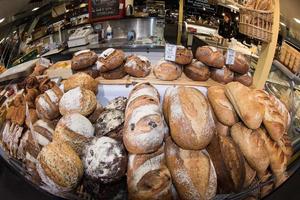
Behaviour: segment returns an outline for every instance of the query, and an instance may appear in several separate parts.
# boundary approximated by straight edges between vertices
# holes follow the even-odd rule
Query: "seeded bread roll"
[[[77,73],[68,78],[64,83],[64,91],[67,92],[72,89],[77,88],[75,87],[80,87],[85,89],[93,91],[96,95],[97,94],[98,88],[98,82],[89,75],[85,73],[81,72],[80,72],[78,73]]]
[[[212,199],[215,197],[217,188],[217,177],[215,169],[209,155],[206,150],[194,151],[196,150],[186,150],[182,149],[175,144],[169,136],[166,141],[165,150],[166,163],[171,174],[173,182],[179,195],[180,199],[186,200]]]
[[[176,55],[175,63],[179,64],[180,65],[186,65],[191,63],[193,59],[193,55],[192,51],[188,49],[183,46],[177,46]]]
[[[210,71],[208,66],[207,66],[203,63],[199,61],[196,60],[192,60],[194,61],[190,64],[184,67],[184,72],[187,77],[195,81],[207,81],[210,77]]]
[[[207,46],[202,46],[204,47],[199,47],[196,52],[195,56],[197,60],[202,62],[207,65],[211,67],[222,69],[225,64],[225,59],[222,52],[216,48],[215,47]]]
[[[43,119],[53,120],[54,119],[58,117],[59,117],[60,113],[59,112],[59,102],[63,95],[63,93],[60,89],[59,87],[55,86],[52,89],[48,90],[43,94],[37,97],[35,101],[36,108],[38,116]]]
[[[96,53],[92,51],[88,50],[84,50],[76,53],[74,55],[71,62],[71,67],[73,70],[77,70],[84,69],[88,67],[94,65],[97,60],[98,57]]]
[[[125,59],[125,55],[123,51],[121,50],[110,48],[101,53],[98,59],[98,60],[97,64],[100,72],[107,72],[115,69],[122,65]]]
[[[59,110],[62,115],[66,115],[72,113],[79,113],[83,115],[83,116],[87,116],[91,114],[96,108],[97,104],[96,96],[95,95],[92,91],[79,87],[78,87],[71,90],[70,90],[63,95],[59,103]]]
[[[75,150],[77,154],[82,155],[82,152],[85,145],[91,140],[94,135],[94,128],[93,126],[88,119],[81,115],[77,113],[72,113],[74,114],[69,114],[62,117],[56,126],[53,138],[54,141],[66,142],[67,143]]]
[[[169,61],[161,60],[155,65],[153,70],[154,74],[156,77],[157,78],[164,81],[170,81],[178,79],[181,76],[182,72],[182,67],[178,65],[175,63]]]
[[[145,77],[149,75],[151,71],[151,64],[148,58],[144,57],[145,56],[132,55],[128,57],[127,58],[125,65],[125,71],[131,76],[140,78]]]
[[[125,150],[122,144],[111,138],[107,137],[102,137],[96,138],[90,144],[86,146],[84,153],[83,163],[86,177],[96,182],[108,183],[116,181],[121,179],[125,175],[127,167],[127,155]]]
[[[169,171],[166,165],[164,152],[164,148],[162,146],[159,150],[150,154],[143,154],[139,155],[133,154],[129,154],[128,170],[127,175],[127,180],[129,196],[129,199],[136,200],[158,200],[162,199],[167,200],[171,200],[172,198],[171,189],[172,185],[171,176]]]
[[[83,175],[83,167],[82,162],[78,156],[73,150],[70,146],[65,143],[52,142],[43,148],[39,154],[37,159],[38,161],[36,167],[39,174],[43,182],[47,185],[49,190],[53,192],[65,192],[73,190],[77,185]]]

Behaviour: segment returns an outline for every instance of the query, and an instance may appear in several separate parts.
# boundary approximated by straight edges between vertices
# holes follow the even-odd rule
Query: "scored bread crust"
[[[126,73],[127,73],[131,76],[141,78],[145,77],[149,75],[151,71],[151,64],[149,60],[145,57],[134,55],[128,56],[126,62],[124,66]]]
[[[71,67],[73,70],[77,70],[84,69],[88,67],[93,65],[97,61],[98,57],[96,53],[92,51],[82,51],[82,54],[81,52],[76,53],[78,54],[77,56],[75,52],[75,54],[72,59],[71,62]]]
[[[177,46],[175,62],[176,63],[180,65],[186,65],[191,63],[193,59],[193,55],[192,51],[184,47],[178,46]]]
[[[89,75],[83,72],[78,72],[67,79],[64,83],[64,91],[66,92],[77,87],[81,87],[85,89],[93,91],[96,95],[97,94],[98,88],[98,82]]]
[[[221,51],[213,47],[209,46],[205,46],[201,47],[198,47],[198,48],[195,55],[196,59],[211,67],[222,69],[225,65],[225,59]]]
[[[160,61],[154,66],[153,71],[153,72],[156,77],[157,78],[164,81],[170,81],[178,79],[181,76],[182,72],[182,67],[176,64],[177,63],[171,63],[173,62],[162,60],[164,61]]]
[[[107,49],[99,56],[98,61],[98,65],[100,65],[100,72],[107,72],[112,70],[122,65],[125,59],[125,54],[122,50],[116,49]]]

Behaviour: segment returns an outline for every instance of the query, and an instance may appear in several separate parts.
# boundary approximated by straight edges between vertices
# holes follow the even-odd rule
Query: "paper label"
[[[39,60],[39,64],[44,67],[48,68],[49,67],[51,62],[50,61],[49,59],[44,58],[40,58]]]
[[[227,52],[226,61],[226,65],[233,65],[235,61],[236,52],[234,50],[230,49],[228,49]]]
[[[122,3],[119,4],[119,9],[122,10],[124,6],[124,4]]]
[[[172,61],[174,62],[176,59],[176,55],[177,47],[176,45],[166,44],[165,49],[165,60]]]

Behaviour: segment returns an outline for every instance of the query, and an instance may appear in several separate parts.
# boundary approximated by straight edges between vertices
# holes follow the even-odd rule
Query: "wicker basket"
[[[241,9],[240,7],[240,21],[239,28],[240,32],[246,35],[268,43],[271,41],[272,37],[273,16],[273,11],[265,11],[250,9],[242,7]]]

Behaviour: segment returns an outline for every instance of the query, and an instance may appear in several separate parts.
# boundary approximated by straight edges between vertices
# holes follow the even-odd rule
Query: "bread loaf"
[[[140,154],[142,155],[129,154],[129,158],[127,176],[127,180],[129,196],[129,199],[136,200],[158,200],[162,199],[171,200],[172,196],[171,192],[172,182],[170,173],[166,165],[164,152],[164,148],[162,147],[158,150],[150,154]]]
[[[225,88],[221,86],[214,86],[209,88],[207,93],[208,99],[211,105],[216,116],[221,123],[228,126],[231,126],[238,122],[238,116],[234,109],[234,108],[228,99],[225,94]]]
[[[250,68],[249,63],[245,57],[242,53],[236,52],[235,59],[234,58],[234,63],[232,65],[228,65],[229,69],[234,72],[238,73],[242,75],[248,73],[248,72]],[[224,56],[227,57],[227,55]]]
[[[217,135],[228,136],[230,135],[230,127],[223,124],[217,120],[215,120],[216,129],[216,133]]]
[[[184,87],[177,87],[172,89],[168,103],[167,116],[172,138],[178,146],[179,145],[182,149],[199,150],[204,149],[210,142],[213,136],[215,130],[215,126],[213,118],[211,109],[207,99],[201,92],[194,88]]]
[[[48,186],[50,191],[57,192],[64,192],[73,190],[77,185],[81,178],[83,174],[83,167],[82,162],[78,156],[73,150],[70,146],[64,143],[60,143],[52,142],[43,148],[39,154],[37,158],[38,162],[36,166],[38,173],[44,183]]]
[[[77,73],[68,78],[64,83],[64,91],[67,92],[72,89],[77,88],[75,87],[80,87],[85,89],[93,91],[96,95],[97,94],[98,88],[98,82],[89,75],[85,73],[81,72],[80,72],[78,73]]]
[[[203,63],[194,59],[192,63],[184,67],[184,72],[187,77],[195,81],[207,81],[210,77],[211,74],[208,66],[207,66]]]
[[[53,138],[54,141],[66,142],[67,143],[80,155],[82,155],[84,147],[87,143],[91,141],[91,140],[94,135],[94,128],[93,126],[88,119],[81,115],[77,113],[72,113],[74,114],[69,114],[62,117],[58,123],[55,129],[55,132]]]
[[[252,86],[253,82],[253,77],[249,76],[251,75],[246,74],[242,75],[236,74],[234,76],[234,81],[239,82],[248,87]]]
[[[182,72],[182,67],[178,65],[175,63],[169,61],[161,60],[154,66],[153,72],[156,77],[157,78],[164,81],[170,81],[178,79],[181,76]]]
[[[86,68],[93,65],[97,61],[98,57],[96,53],[92,51],[88,50],[84,50],[82,51],[76,52],[73,57],[71,61],[71,68],[74,70],[78,70]]]
[[[207,65],[211,67],[220,68],[220,69],[224,67],[225,65],[225,59],[222,52],[216,48],[215,47],[207,46],[202,46],[204,47],[199,47],[196,52],[195,56],[197,60],[202,62]]]
[[[179,64],[180,65],[186,65],[191,63],[193,59],[193,55],[192,51],[188,49],[183,46],[177,46],[176,55],[175,63]]]
[[[282,138],[281,137],[280,141],[277,141],[277,143],[287,157],[288,161],[292,158],[293,153],[293,149],[291,141],[288,135],[286,134],[284,134]]]
[[[71,113],[79,113],[83,115],[83,116],[87,116],[91,114],[96,108],[97,104],[96,96],[95,95],[92,91],[79,87],[78,87],[71,90],[70,90],[63,95],[59,103],[59,110],[62,115],[65,115]]]
[[[131,76],[140,78],[145,77],[149,75],[151,71],[151,64],[148,58],[144,57],[145,56],[132,55],[128,57],[127,58],[125,65],[124,65],[126,73],[127,73]]]
[[[112,70],[106,72],[102,72],[101,75],[104,79],[112,80],[121,79],[127,75],[127,72],[125,70],[124,64],[125,63],[121,64],[122,65]]]
[[[270,161],[267,150],[265,144],[266,143],[262,140],[257,132],[247,128],[241,123],[236,123],[231,129],[231,135],[235,143],[237,144],[244,155],[250,166],[257,171],[258,175],[259,178],[263,178],[266,174],[267,168],[269,167]]]
[[[217,82],[224,84],[226,84],[232,82],[234,78],[234,74],[228,67],[224,66],[224,67],[219,69],[215,68],[211,68],[210,70],[211,76],[211,78]]]
[[[256,129],[260,127],[261,123],[262,123],[265,112],[265,109],[263,105],[257,102],[258,101],[254,98],[256,97],[253,91],[249,88],[237,82],[233,82],[228,84],[225,86],[225,93],[228,98],[235,109],[239,116],[242,120],[247,126],[248,127],[252,129]]]
[[[110,48],[101,53],[98,59],[97,66],[98,64],[98,68],[101,73],[104,72],[110,71],[122,65],[125,59],[125,53],[121,50]]]
[[[59,102],[63,95],[63,93],[58,86],[54,86],[52,89],[48,90],[43,94],[42,94],[36,98],[35,102],[37,113],[40,118],[45,119],[52,120],[56,118],[60,115],[59,110]]]
[[[172,177],[173,182],[179,195],[180,199],[186,200],[212,199],[215,197],[217,188],[217,177],[215,169],[213,164],[206,150],[201,150],[197,151],[193,150],[186,150],[182,149],[175,144],[169,136],[166,141],[165,150],[166,161]]]
[[[230,137],[219,135],[214,135],[212,142],[208,145],[207,150],[214,165],[216,172],[217,176],[218,188],[218,193],[227,194],[233,192],[237,192],[242,191],[245,180],[245,164],[244,160],[243,155],[237,146]]]

